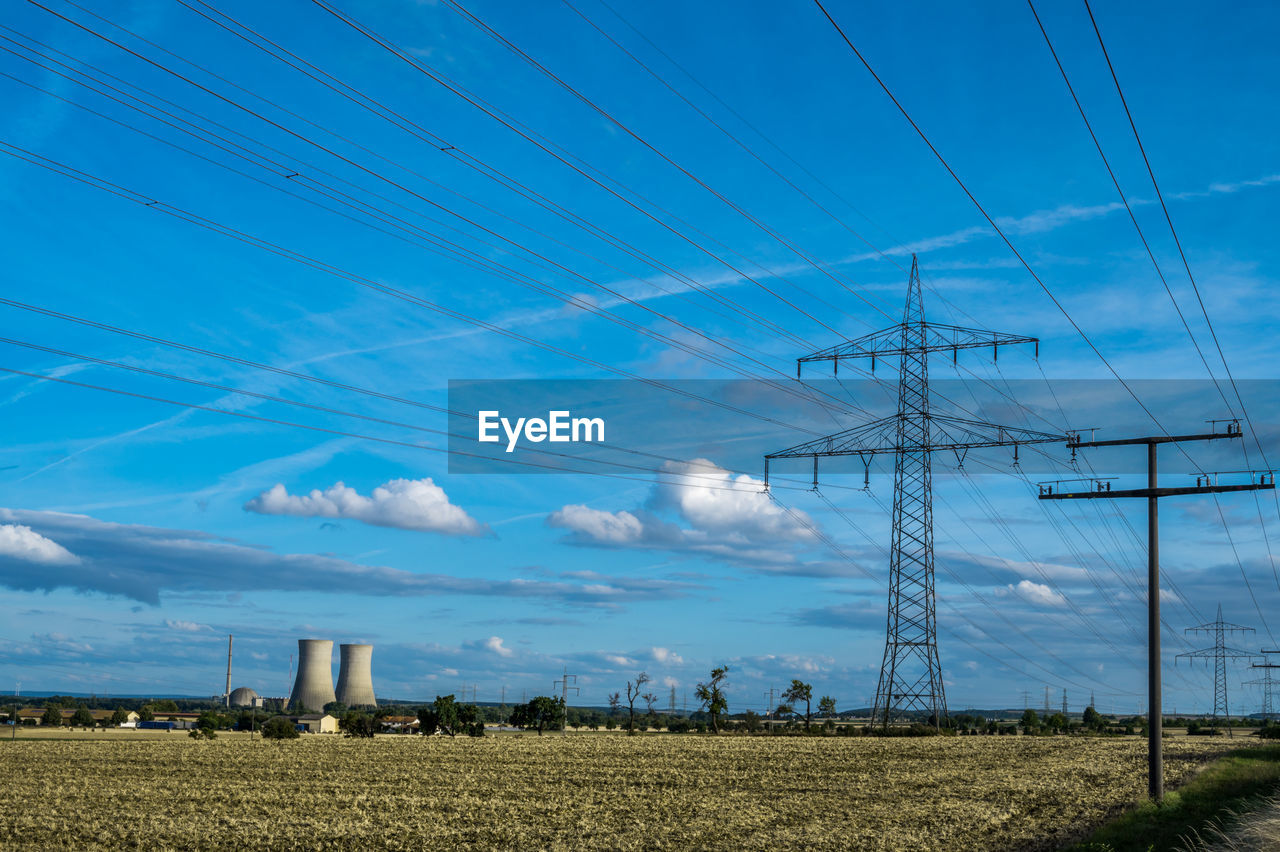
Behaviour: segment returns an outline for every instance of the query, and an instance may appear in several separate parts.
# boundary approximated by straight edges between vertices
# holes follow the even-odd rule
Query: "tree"
[[[812,686],[797,679],[793,679],[790,688],[783,693],[782,697],[786,701],[796,705],[803,701],[806,707],[805,718],[805,729],[809,730],[811,719]]]
[[[72,716],[70,721],[72,726],[81,727],[92,727],[96,724],[94,718],[88,707],[82,704],[76,710]]]
[[[471,729],[479,720],[479,709],[474,705],[458,705],[453,694],[445,696],[437,696],[433,704],[418,709],[417,713],[420,733],[429,736],[439,731],[453,737],[460,733],[471,733]]]
[[[379,726],[378,722],[373,716],[359,711],[350,710],[345,712],[338,725],[346,738],[367,738],[372,739]]]
[[[628,681],[626,685],[626,693],[629,707],[628,734],[634,733],[634,719],[635,715],[634,706],[635,700],[640,697],[644,686],[650,679],[646,672],[641,672],[637,676],[634,682]]]
[[[441,732],[455,738],[458,727],[458,706],[454,694],[445,696],[437,696],[432,706],[436,716],[436,722]]]
[[[188,733],[189,737],[196,740],[205,739],[212,740],[216,738],[216,730],[224,718],[212,711],[205,711],[200,714],[194,727]]]
[[[659,721],[655,712],[654,708],[658,698],[656,694],[649,692],[640,697],[646,702],[646,725],[660,731]]]
[[[564,716],[564,704],[562,699],[545,696],[538,696],[527,703],[516,705],[508,721],[512,726],[522,728],[536,728],[540,736],[545,728],[556,730],[561,726]]]
[[[128,722],[128,712],[123,707],[117,706],[110,717],[110,724],[117,727]]]
[[[232,720],[229,716],[224,716],[213,710],[206,710],[201,712],[197,720],[197,727],[205,727],[214,730],[231,728]]]
[[[1039,717],[1033,709],[1027,708],[1024,712],[1021,718],[1020,723],[1025,733],[1029,733],[1033,732],[1040,727]]]
[[[62,716],[60,707],[54,704],[51,704],[46,707],[42,716],[41,723],[43,725],[54,727],[58,727],[62,725]]]
[[[1061,732],[1066,730],[1068,726],[1068,720],[1061,712],[1051,715],[1046,721],[1047,728],[1048,727]]]
[[[616,716],[620,708],[621,697],[619,692],[614,692],[608,696],[608,703],[610,707],[610,717]]]
[[[282,715],[273,717],[263,724],[261,731],[263,738],[272,740],[295,739],[299,737],[296,724],[288,717]]]
[[[484,735],[484,724],[478,706],[473,704],[458,705],[457,712],[456,732],[475,737]]]
[[[1103,722],[1103,717],[1092,705],[1085,709],[1083,716],[1083,721],[1086,727],[1096,730],[1102,726]]]
[[[819,701],[819,713],[828,718],[834,717],[837,712],[836,708],[837,704],[837,700],[833,697],[829,696],[822,696]]]
[[[150,705],[144,705],[139,711],[139,721],[153,721],[155,717]]]
[[[743,726],[748,733],[755,733],[762,729],[762,724],[759,715],[749,710],[744,713],[743,720]]]
[[[727,710],[727,700],[724,694],[723,687],[727,679],[729,667],[727,665],[713,668],[708,681],[698,683],[694,696],[699,700],[711,717],[711,726],[713,734],[719,734],[719,715]]]

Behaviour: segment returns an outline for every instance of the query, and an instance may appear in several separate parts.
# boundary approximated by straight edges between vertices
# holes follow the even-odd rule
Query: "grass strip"
[[[1195,831],[1202,831],[1211,821],[1229,808],[1238,808],[1254,798],[1280,792],[1280,744],[1242,748],[1225,753],[1179,789],[1168,793],[1161,804],[1146,801],[1100,828],[1086,840],[1068,847],[1064,852],[1159,852],[1175,848],[1181,838]]]

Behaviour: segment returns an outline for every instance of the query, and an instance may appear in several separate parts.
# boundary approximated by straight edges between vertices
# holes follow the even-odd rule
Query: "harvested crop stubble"
[[[0,847],[31,849],[301,849],[356,850],[477,847],[490,848],[995,850],[1054,845],[1143,795],[1145,787],[1145,744],[1137,739],[994,737],[898,739],[575,735],[451,739],[395,736],[359,741],[317,735],[278,744],[227,734],[212,742],[127,732],[78,740],[56,738],[0,743],[0,767],[8,783],[0,808]],[[1179,740],[1166,748],[1166,771],[1174,784],[1227,746],[1213,741]]]

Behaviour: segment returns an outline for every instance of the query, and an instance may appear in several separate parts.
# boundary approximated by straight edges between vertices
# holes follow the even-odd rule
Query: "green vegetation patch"
[[[1228,809],[1241,808],[1257,797],[1280,791],[1280,744],[1234,749],[1213,762],[1179,789],[1166,794],[1164,801],[1158,805],[1148,801],[1102,827],[1084,842],[1070,847],[1068,852],[1144,852],[1174,849],[1183,838],[1203,829]]]

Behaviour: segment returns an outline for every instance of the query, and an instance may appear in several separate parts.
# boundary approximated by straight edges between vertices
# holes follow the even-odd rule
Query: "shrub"
[[[268,720],[262,727],[261,732],[264,739],[282,740],[299,738],[299,735],[295,723],[286,716],[277,716]]]

